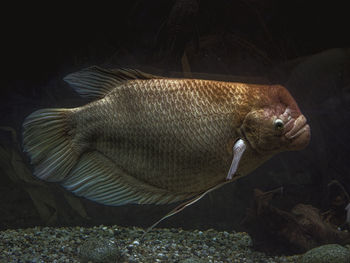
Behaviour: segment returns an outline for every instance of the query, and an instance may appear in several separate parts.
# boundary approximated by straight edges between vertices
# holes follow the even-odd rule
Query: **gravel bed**
[[[270,257],[260,252],[255,251],[251,248],[252,242],[248,234],[239,232],[219,232],[211,229],[204,231],[186,231],[179,229],[155,229],[150,232],[141,240],[144,229],[134,227],[130,228],[115,226],[97,226],[92,228],[76,227],[64,227],[60,228],[42,227],[37,227],[25,229],[7,230],[0,232],[0,262],[102,262],[176,262],[180,263],[227,262],[264,263],[297,262],[299,256],[290,256]]]

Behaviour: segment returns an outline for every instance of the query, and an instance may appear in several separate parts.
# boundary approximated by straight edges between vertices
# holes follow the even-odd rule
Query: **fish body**
[[[29,154],[36,176],[47,181],[60,182],[64,187],[78,195],[108,205],[120,205],[130,203],[169,203],[193,197],[225,182],[227,173],[232,163],[233,149],[239,139],[244,143],[244,152],[237,162],[237,168],[234,172],[234,179],[248,174],[276,153],[287,150],[297,150],[306,147],[310,137],[310,129],[293,98],[284,87],[277,85],[261,85],[194,79],[171,79],[149,75],[138,71],[108,70],[97,67],[92,67],[67,76],[65,80],[83,96],[96,98],[95,100],[81,107],[70,109],[44,109],[33,113],[25,119],[23,138],[24,148]],[[282,127],[276,126],[277,119]]]

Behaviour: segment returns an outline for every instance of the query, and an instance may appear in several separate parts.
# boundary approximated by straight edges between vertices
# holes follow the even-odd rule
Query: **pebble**
[[[139,241],[135,240],[134,242],[133,240],[133,245],[134,245],[138,246],[140,244]]]
[[[263,263],[282,262],[298,262],[300,255],[272,257],[253,250],[251,237],[246,233],[224,231],[222,232],[211,229],[207,230],[201,230],[187,231],[179,229],[154,229],[141,240],[144,229],[134,227],[104,226],[100,225],[89,228],[81,227],[64,227],[60,228],[40,227],[0,231],[0,262],[38,262],[115,262],[142,263],[155,262],[163,262],[200,263],[205,262],[220,263],[241,262],[248,263],[259,262]]]

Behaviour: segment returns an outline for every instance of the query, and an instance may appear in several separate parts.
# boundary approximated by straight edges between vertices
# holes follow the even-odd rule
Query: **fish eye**
[[[274,124],[275,128],[279,130],[283,128],[284,126],[284,122],[280,119],[276,119],[274,122]]]

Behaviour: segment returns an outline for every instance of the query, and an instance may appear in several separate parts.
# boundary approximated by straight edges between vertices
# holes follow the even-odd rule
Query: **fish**
[[[106,205],[117,206],[129,204],[168,204],[189,199],[168,215],[176,213],[199,199],[209,192],[249,174],[263,163],[279,152],[303,150],[310,141],[310,127],[294,99],[286,88],[280,85],[266,85],[198,79],[170,78],[148,74],[134,69],[107,69],[97,66],[92,66],[67,75],[64,79],[79,95],[90,100],[84,105],[73,108],[53,108],[39,109],[28,116],[23,123],[23,150],[28,154],[35,176],[42,180],[58,183],[76,195]]]

